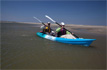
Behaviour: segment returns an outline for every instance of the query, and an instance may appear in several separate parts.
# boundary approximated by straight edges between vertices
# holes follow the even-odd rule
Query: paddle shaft
[[[45,26],[46,26],[43,22],[41,23]]]

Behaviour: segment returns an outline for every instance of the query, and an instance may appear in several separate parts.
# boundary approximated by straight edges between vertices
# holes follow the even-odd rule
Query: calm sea
[[[1,23],[1,68],[4,69],[105,69],[106,67],[106,36],[103,36],[84,33],[85,34],[79,34],[83,37],[91,38],[95,38],[96,40],[96,41],[92,43],[90,47],[79,46],[77,45],[72,45],[55,42],[41,38],[36,35],[36,32],[40,31],[39,25],[30,24],[12,23]]]

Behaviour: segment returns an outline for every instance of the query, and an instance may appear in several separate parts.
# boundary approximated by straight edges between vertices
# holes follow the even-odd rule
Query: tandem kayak
[[[50,40],[59,42],[64,43],[75,45],[79,45],[88,46],[86,47],[90,46],[91,43],[95,40],[97,39],[81,39],[83,38],[70,39],[58,37],[55,37],[50,35],[44,34],[40,32],[35,33],[40,37],[45,38]]]

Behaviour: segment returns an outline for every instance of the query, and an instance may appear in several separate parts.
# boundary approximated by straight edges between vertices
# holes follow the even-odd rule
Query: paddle
[[[45,26],[46,26],[42,21],[35,17],[32,18],[34,18],[44,25]]]
[[[46,14],[45,17],[49,19],[53,22],[60,26],[61,28],[61,25],[48,16]],[[72,32],[65,28],[64,29],[68,31],[74,36],[77,38],[79,38],[77,35],[73,34],[72,33]]]

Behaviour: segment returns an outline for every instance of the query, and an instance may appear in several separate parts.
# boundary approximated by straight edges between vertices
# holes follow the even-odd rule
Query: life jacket
[[[66,34],[66,30],[63,28],[62,27],[58,33],[57,32],[57,37],[61,37],[59,36],[64,35]]]
[[[60,33],[61,31],[61,35],[65,35],[66,34],[66,30],[63,28],[61,28]]]
[[[51,30],[47,25],[44,30],[43,28],[43,32],[49,32],[50,34]]]

